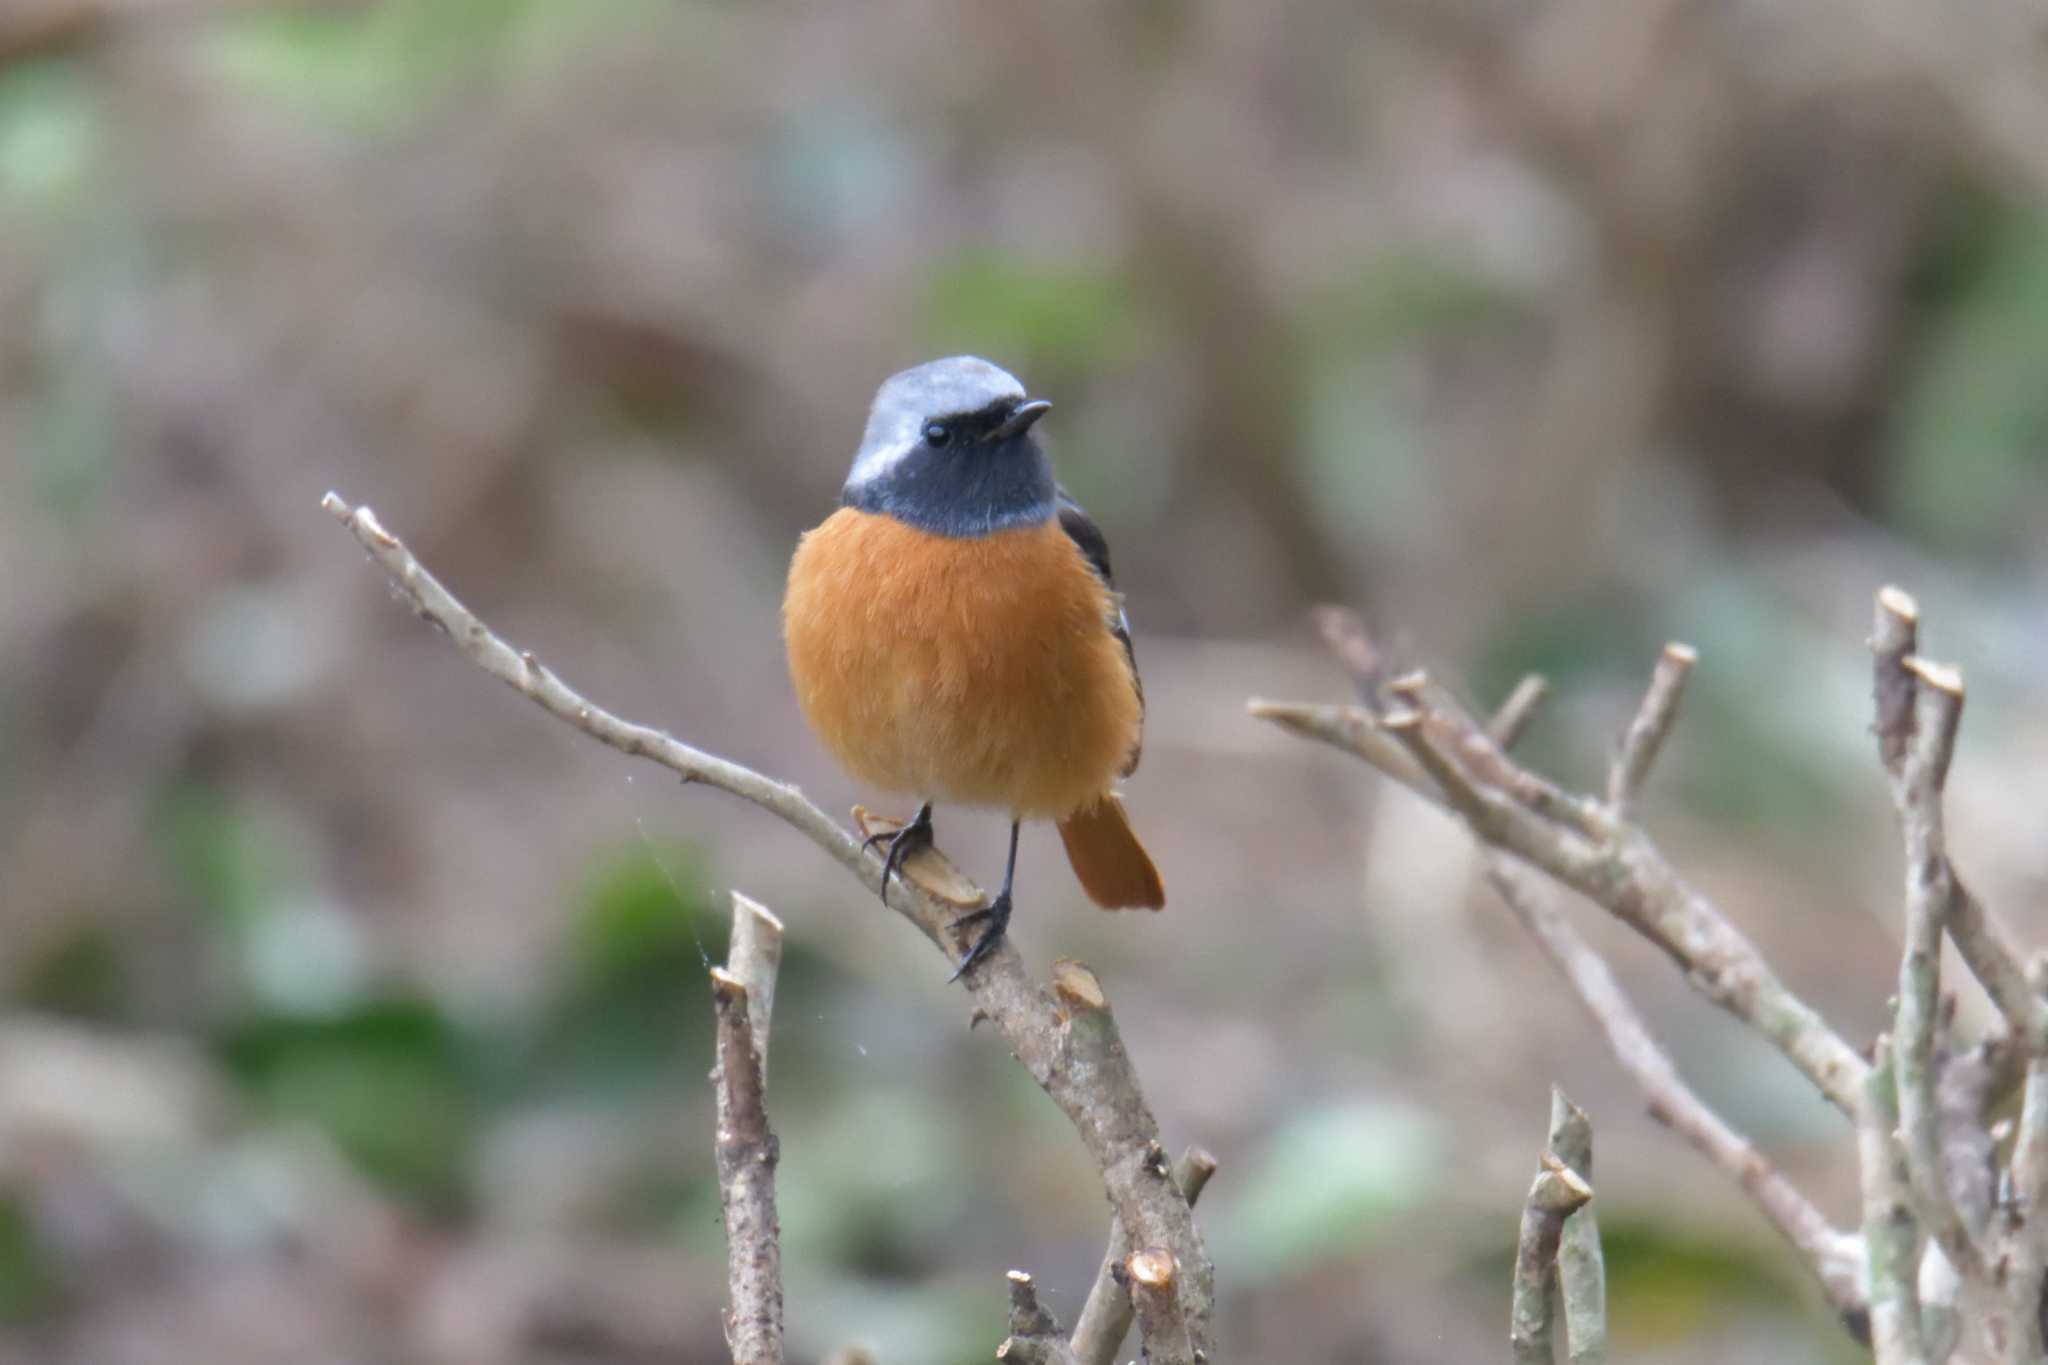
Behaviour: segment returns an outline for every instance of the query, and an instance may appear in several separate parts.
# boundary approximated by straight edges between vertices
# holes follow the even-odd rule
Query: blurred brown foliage
[[[1854,1037],[1877,1025],[1894,960],[1896,856],[1867,732],[1863,622],[1876,583],[1910,584],[1972,675],[1972,714],[1951,794],[1956,841],[1986,895],[2037,942],[2043,891],[2048,500],[2048,35],[2028,7],[1543,3],[728,6],[631,0],[418,0],[290,5],[200,0],[13,0],[0,11],[0,937],[0,1361],[709,1361],[721,1358],[702,959],[719,955],[717,887],[745,886],[792,926],[775,1047],[793,1342],[804,1359],[858,1337],[891,1365],[979,1358],[996,1336],[1006,1267],[1026,1264],[1068,1313],[1100,1256],[1105,1210],[1057,1117],[962,1016],[935,958],[758,814],[634,771],[499,694],[398,608],[314,504],[328,486],[375,505],[478,611],[608,704],[848,803],[855,793],[802,732],[782,672],[775,610],[793,537],[830,508],[874,384],[897,367],[956,350],[988,354],[1054,400],[1055,459],[1111,537],[1153,703],[1146,764],[1127,792],[1174,897],[1161,919],[1094,916],[1042,838],[1027,842],[1017,934],[1030,954],[1081,953],[1103,970],[1167,1131],[1223,1157],[1207,1209],[1230,1341],[1308,1360],[1468,1360],[1499,1349],[1515,1214],[1555,1078],[1598,1123],[1617,1352],[1661,1359],[1835,1360],[1847,1348],[1756,1218],[1652,1125],[1541,962],[1473,883],[1464,839],[1436,816],[1243,718],[1246,693],[1341,693],[1302,621],[1314,600],[1351,600],[1486,702],[1527,666],[1551,672],[1560,697],[1527,748],[1574,782],[1596,774],[1665,635],[1701,648],[1693,696],[1646,814],[1694,873]],[[1691,1075],[1734,1121],[1848,1208],[1840,1126],[1785,1068],[1595,923]],[[998,856],[999,822],[956,814],[942,832],[970,867]]]

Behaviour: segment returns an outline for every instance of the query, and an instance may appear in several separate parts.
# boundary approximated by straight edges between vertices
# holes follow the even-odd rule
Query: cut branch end
[[[1126,1270],[1133,1284],[1147,1290],[1156,1291],[1171,1291],[1176,1275],[1176,1263],[1171,1253],[1161,1248],[1148,1248],[1133,1252],[1126,1262]]]

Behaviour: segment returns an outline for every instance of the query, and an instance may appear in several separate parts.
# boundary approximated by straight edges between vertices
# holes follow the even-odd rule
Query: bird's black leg
[[[954,922],[955,927],[986,921],[988,925],[962,958],[949,981],[956,980],[993,951],[1005,933],[1012,911],[1012,888],[1019,840],[1020,822],[1013,820],[1004,879],[1001,890],[993,902],[959,917]]]
[[[934,834],[931,802],[924,802],[910,822],[893,831],[885,831],[869,835],[863,842],[861,851],[863,855],[873,846],[884,843],[888,845],[881,877],[881,898],[886,906],[889,882],[909,854],[933,846]]]

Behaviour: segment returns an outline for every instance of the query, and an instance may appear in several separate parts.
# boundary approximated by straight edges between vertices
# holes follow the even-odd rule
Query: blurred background
[[[1246,697],[1345,698],[1304,617],[1313,602],[1346,601],[1483,707],[1534,668],[1557,689],[1525,747],[1559,780],[1595,785],[1664,639],[1691,641],[1703,659],[1644,814],[1675,857],[1858,1044],[1879,1028],[1895,968],[1898,849],[1868,727],[1866,634],[1874,589],[1894,580],[1921,597],[1927,650],[1968,669],[1972,699],[1951,796],[1956,851],[1983,897],[2038,945],[2048,884],[2048,594],[2048,28],[2030,7],[1480,0],[1004,6],[402,0],[6,0],[0,26],[0,1362],[711,1362],[724,1359],[704,963],[722,958],[727,887],[751,892],[790,924],[772,1069],[794,1360],[865,1342],[884,1365],[985,1360],[1000,1337],[1006,1268],[1028,1267],[1070,1321],[1106,1238],[1101,1190],[1060,1116],[967,1011],[938,954],[764,814],[603,751],[488,680],[409,614],[317,501],[327,488],[372,505],[487,620],[603,702],[847,806],[862,797],[803,730],[782,666],[777,603],[794,538],[831,509],[876,383],[932,355],[986,354],[1058,404],[1045,430],[1064,479],[1109,532],[1151,701],[1145,760],[1126,797],[1172,892],[1165,915],[1108,917],[1087,907],[1044,830],[1026,837],[1015,938],[1033,962],[1078,954],[1103,974],[1171,1147],[1203,1142],[1223,1160],[1204,1207],[1231,1359],[1425,1364],[1501,1357],[1513,1236],[1557,1080],[1593,1113],[1618,1359],[1853,1361],[1803,1270],[1728,1182],[1650,1122],[1573,999],[1481,888],[1459,831],[1362,767],[1252,723]],[[1853,1219],[1851,1136],[1780,1059],[1694,998],[1664,961],[1579,908],[1692,1081],[1846,1223]],[[941,814],[947,850],[986,878],[1000,865],[1000,819]]]

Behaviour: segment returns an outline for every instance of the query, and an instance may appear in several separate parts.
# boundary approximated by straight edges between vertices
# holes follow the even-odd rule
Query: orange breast
[[[1056,522],[964,540],[935,536],[881,515],[843,508],[802,538],[792,562],[783,614],[792,679],[807,720],[852,776],[877,788],[947,803],[993,807],[1036,818],[1063,818],[1108,789],[1139,736],[1142,708],[1123,647],[1108,631],[1112,596]]]

